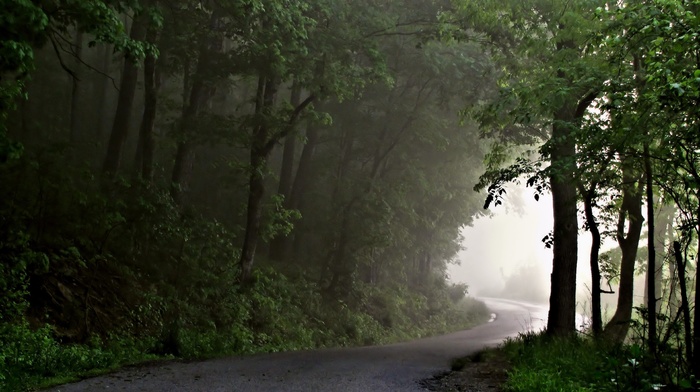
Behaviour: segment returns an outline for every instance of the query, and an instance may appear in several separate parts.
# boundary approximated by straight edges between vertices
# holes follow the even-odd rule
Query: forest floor
[[[472,356],[458,359],[453,362],[452,371],[443,373],[422,381],[421,385],[430,391],[439,392],[501,392],[504,384],[507,378],[507,371],[509,364],[505,357],[505,355],[497,350],[488,350]]]

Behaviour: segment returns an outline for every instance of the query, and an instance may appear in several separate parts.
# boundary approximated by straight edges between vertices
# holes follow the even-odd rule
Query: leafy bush
[[[0,390],[22,390],[34,385],[41,385],[46,379],[66,377],[96,369],[109,369],[122,364],[156,358],[146,353],[151,345],[152,341],[138,341],[130,339],[117,339],[107,342],[97,339],[89,345],[65,345],[54,339],[51,327],[47,325],[33,331],[26,323],[14,324],[0,324]]]
[[[78,374],[151,358],[178,357],[193,359],[236,354],[375,344],[431,335],[465,327],[488,318],[488,312],[463,297],[465,287],[449,287],[435,279],[418,291],[404,284],[372,285],[352,281],[352,294],[343,299],[328,294],[317,281],[301,273],[285,275],[272,268],[257,268],[252,285],[242,288],[237,283],[239,250],[235,245],[235,234],[219,222],[181,211],[163,188],[122,180],[101,185],[86,171],[61,165],[60,151],[47,151],[33,156],[29,154],[9,165],[0,166],[0,182],[16,184],[13,188],[0,187],[0,305],[0,390],[19,390],[47,382],[64,381]]]

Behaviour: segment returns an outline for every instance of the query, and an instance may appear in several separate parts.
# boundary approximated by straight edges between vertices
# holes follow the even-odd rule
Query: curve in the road
[[[241,392],[278,391],[282,392],[305,391],[421,391],[418,381],[447,370],[453,358],[477,352],[487,346],[497,345],[505,339],[533,328],[533,320],[547,312],[545,307],[509,300],[486,298],[484,300],[495,315],[492,321],[471,329],[437,337],[390,345],[343,349],[333,349],[244,356],[189,363],[171,362],[159,366],[130,368],[111,374],[57,387],[51,390],[57,392],[94,391],[232,391]]]

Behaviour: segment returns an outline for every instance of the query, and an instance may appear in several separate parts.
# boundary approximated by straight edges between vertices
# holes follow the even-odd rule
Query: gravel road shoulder
[[[421,386],[433,392],[501,392],[507,377],[508,362],[496,351],[489,351],[489,355],[484,359],[478,354],[474,356],[460,360],[458,364],[452,366],[459,369],[442,373],[431,378],[421,381]]]

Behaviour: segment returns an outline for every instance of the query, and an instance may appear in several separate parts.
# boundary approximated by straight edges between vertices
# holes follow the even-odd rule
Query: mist
[[[449,278],[456,283],[464,283],[468,285],[470,295],[478,297],[495,297],[519,300],[541,304],[546,304],[549,299],[552,264],[552,250],[546,247],[542,240],[551,230],[553,224],[551,196],[548,192],[535,201],[533,190],[521,184],[508,186],[504,204],[496,207],[491,206],[486,215],[476,218],[472,225],[462,228],[462,250],[458,253],[457,262],[448,267]],[[582,314],[588,314],[590,305],[590,285],[591,279],[589,261],[591,240],[588,232],[580,229],[578,245],[577,290],[578,311]],[[603,297],[604,303],[614,310],[615,296],[608,295]],[[606,239],[603,244],[602,252],[616,246],[615,240]],[[583,223],[579,218],[579,226]]]

